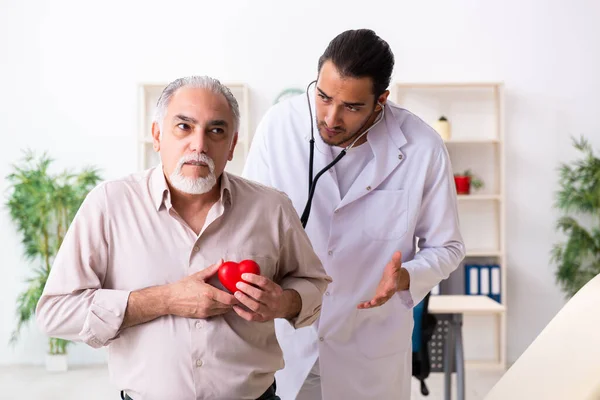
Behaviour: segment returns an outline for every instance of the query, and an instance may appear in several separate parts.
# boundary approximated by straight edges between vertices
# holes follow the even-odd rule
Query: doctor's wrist
[[[399,272],[398,285],[398,290],[396,291],[405,291],[410,289],[410,275],[408,271],[404,268],[400,268]]]

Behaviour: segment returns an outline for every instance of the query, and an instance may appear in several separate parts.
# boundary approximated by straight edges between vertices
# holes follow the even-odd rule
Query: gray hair
[[[217,79],[206,76],[188,76],[176,80],[167,85],[161,94],[157,102],[153,121],[158,123],[162,134],[163,122],[166,115],[166,111],[171,99],[177,90],[184,87],[201,88],[209,90],[216,94],[220,94],[224,96],[228,103],[232,112],[234,121],[234,131],[237,132],[240,124],[240,114],[238,102],[228,87],[224,85]]]

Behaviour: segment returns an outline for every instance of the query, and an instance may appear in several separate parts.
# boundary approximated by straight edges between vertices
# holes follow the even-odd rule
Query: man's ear
[[[229,150],[228,161],[231,161],[233,158],[235,148],[237,144],[238,138],[238,134],[239,133],[235,132],[233,137],[231,146]]]
[[[156,152],[160,151],[160,147],[161,133],[159,124],[157,122],[153,122],[152,125],[152,129],[153,147]]]
[[[391,91],[387,90],[379,96],[377,100],[378,105],[375,107],[376,111],[380,111],[387,101],[390,92]]]

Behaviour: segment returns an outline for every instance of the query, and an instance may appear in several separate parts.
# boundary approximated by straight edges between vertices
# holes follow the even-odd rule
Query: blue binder
[[[465,293],[468,295],[478,295],[481,293],[480,284],[480,266],[475,264],[465,264]]]
[[[496,264],[497,265],[490,265],[490,297],[499,303],[501,303],[501,275],[500,266]]]
[[[500,303],[501,303],[501,281],[500,266],[497,264],[486,265],[470,264],[465,264],[465,294],[470,295],[485,295]]]

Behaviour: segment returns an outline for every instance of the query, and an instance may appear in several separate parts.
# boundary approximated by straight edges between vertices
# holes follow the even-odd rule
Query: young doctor
[[[310,84],[306,94],[287,100],[272,107],[258,126],[244,172],[244,176],[283,191],[290,197],[328,274],[333,280],[324,296],[320,318],[311,326],[296,330],[285,320],[276,320],[277,337],[284,352],[285,368],[277,373],[278,392],[282,399],[362,399],[410,399],[412,310],[433,287],[455,270],[466,253],[459,229],[457,200],[449,157],[441,137],[419,118],[387,100],[394,59],[389,45],[369,29],[344,31],[332,40],[319,60],[317,80]],[[416,238],[421,251],[416,253]]]

